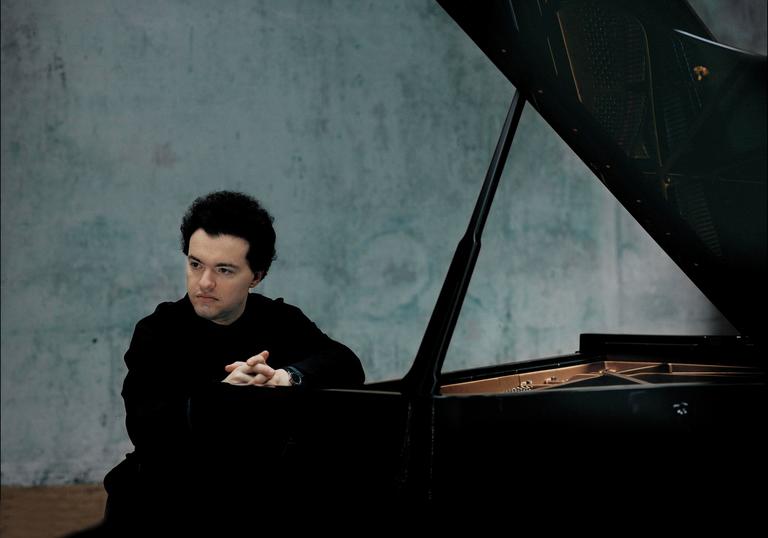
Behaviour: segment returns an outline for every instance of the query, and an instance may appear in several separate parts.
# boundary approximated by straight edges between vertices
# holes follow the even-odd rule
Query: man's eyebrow
[[[214,266],[219,267],[224,267],[228,268],[239,269],[239,266],[235,264],[224,262],[220,262],[222,263],[218,263]],[[203,261],[193,255],[189,254],[188,258],[192,260],[200,263],[204,263]]]

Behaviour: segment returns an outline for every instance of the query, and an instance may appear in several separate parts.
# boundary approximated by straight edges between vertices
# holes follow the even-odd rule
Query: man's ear
[[[265,275],[264,271],[259,271],[254,274],[254,278],[251,282],[249,286],[250,288],[254,288],[258,283],[262,281]]]

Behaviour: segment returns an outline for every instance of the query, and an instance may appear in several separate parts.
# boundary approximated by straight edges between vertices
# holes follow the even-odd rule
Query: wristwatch
[[[289,381],[292,386],[298,386],[302,384],[304,376],[301,371],[296,368],[292,366],[287,366],[283,368],[289,375]]]

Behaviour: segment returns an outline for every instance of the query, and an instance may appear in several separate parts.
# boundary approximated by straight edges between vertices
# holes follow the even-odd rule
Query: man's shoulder
[[[253,292],[248,294],[247,300],[249,305],[260,306],[268,306],[266,307],[285,304],[284,299],[280,297],[273,299],[265,296],[259,293]]]
[[[302,314],[301,309],[294,305],[285,302],[284,297],[278,297],[273,299],[257,293],[250,293],[248,297],[248,310],[262,314],[267,312],[271,315],[282,314],[289,315]]]
[[[179,321],[189,317],[189,313],[193,312],[191,305],[186,295],[177,301],[171,301],[163,302],[157,305],[153,313],[141,319],[138,324],[145,325],[149,325],[160,324]]]

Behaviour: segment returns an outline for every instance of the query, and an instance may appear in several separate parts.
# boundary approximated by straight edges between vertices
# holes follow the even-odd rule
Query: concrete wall
[[[279,257],[260,292],[300,305],[324,330],[359,352],[370,381],[402,376],[414,356],[456,244],[463,233],[514,89],[435,3],[424,0],[377,1],[80,1],[2,0],[2,484],[51,484],[99,480],[131,447],[126,435],[120,389],[125,370],[122,358],[136,321],[151,312],[157,303],[183,295],[183,258],[178,249],[178,222],[187,205],[199,194],[222,188],[243,190],[259,197],[276,217]],[[529,108],[524,115],[487,229],[483,250],[446,367],[452,369],[574,351],[580,332],[712,333],[732,330],[683,274],[673,265],[549,128]],[[765,3],[699,1],[695,2],[713,25],[739,44],[765,51]]]

